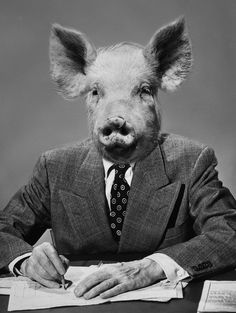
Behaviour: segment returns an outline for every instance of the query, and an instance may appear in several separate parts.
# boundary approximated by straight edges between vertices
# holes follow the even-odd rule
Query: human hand
[[[82,296],[86,299],[90,299],[95,297],[99,295],[103,298],[108,298],[119,294],[128,291],[141,288],[152,284],[157,281],[165,278],[165,275],[161,267],[154,261],[150,259],[143,259],[141,260],[104,265],[96,272],[91,274],[78,283],[74,291],[75,295],[78,297]]]
[[[22,262],[20,270],[24,276],[28,277],[33,280],[36,281],[42,285],[51,288],[60,288],[61,282],[61,276],[64,275],[69,265],[69,260],[62,255],[58,255],[56,250],[49,242],[45,242],[40,245],[34,248],[30,257]]]

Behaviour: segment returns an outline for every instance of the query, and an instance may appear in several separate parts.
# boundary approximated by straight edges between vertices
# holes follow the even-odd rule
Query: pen
[[[53,245],[56,250],[56,244],[54,235],[52,229],[50,229],[50,233]],[[66,287],[64,275],[60,275],[61,277],[61,284],[66,291],[67,288]]]

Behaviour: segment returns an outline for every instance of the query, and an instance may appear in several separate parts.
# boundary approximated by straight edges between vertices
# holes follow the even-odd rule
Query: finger
[[[47,280],[48,280],[60,283],[61,279],[61,275],[58,274],[53,265],[52,264],[52,268],[48,268],[45,266],[40,265],[42,264],[38,264],[37,271],[38,274],[43,278]],[[53,273],[49,271],[51,270],[54,271],[54,274],[51,274]],[[50,261],[49,262],[50,264]]]
[[[47,255],[43,254],[42,253],[39,259],[38,258],[38,262],[40,266],[40,267],[44,269],[45,273],[42,277],[49,278],[50,276],[51,280],[58,280],[60,279],[60,275],[57,271],[50,259],[49,259]]]
[[[90,299],[95,297],[99,295],[103,292],[109,289],[110,289],[116,285],[117,285],[118,281],[117,279],[109,279],[102,282],[90,290],[86,293],[84,294],[84,298],[86,299]]]
[[[65,269],[66,271],[68,269],[70,261],[64,256],[63,255],[59,255],[60,258]]]
[[[75,295],[78,297],[82,296],[86,292],[96,285],[105,280],[109,278],[109,274],[101,271],[102,272],[97,272],[90,275],[86,277],[80,282],[79,282],[74,291]]]
[[[43,279],[54,281],[55,279],[50,276],[47,272],[44,267],[42,267],[36,258],[32,257],[30,257],[27,261],[25,266],[25,270],[26,276],[27,276],[32,279],[34,279],[36,274],[37,275],[39,276]]]
[[[64,275],[65,273],[65,269],[61,260],[57,252],[53,246],[49,243],[43,247],[45,253],[51,262],[54,266],[57,271],[60,275]]]
[[[27,277],[28,277],[31,279],[36,281],[42,285],[51,288],[59,288],[60,285],[57,282],[49,280],[48,280],[42,276],[45,275],[45,272],[43,268],[37,263],[35,265],[34,261],[30,261],[29,258],[25,264],[25,272],[27,273]]]
[[[104,299],[112,297],[125,292],[131,290],[130,286],[127,284],[123,284],[125,283],[121,284],[120,284],[100,294],[100,297]]]
[[[39,283],[43,286],[50,288],[60,288],[60,284],[54,281],[48,280],[42,277],[37,273],[35,272],[32,277],[33,279],[34,280]]]

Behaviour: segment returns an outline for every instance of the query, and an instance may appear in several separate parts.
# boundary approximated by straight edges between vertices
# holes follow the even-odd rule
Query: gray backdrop
[[[195,61],[193,72],[180,90],[172,94],[165,94],[161,92],[159,96],[163,111],[164,129],[204,142],[214,148],[219,161],[218,170],[225,185],[236,195],[236,163],[235,132],[236,128],[235,77],[235,62],[236,0],[222,0],[171,1],[145,0],[50,0],[39,1],[27,0],[0,0],[0,7],[0,165],[0,206],[5,205],[13,193],[26,182],[39,155],[46,150],[71,141],[81,140],[87,136],[86,109],[81,101],[67,102],[57,95],[49,77],[48,42],[51,23],[56,22],[82,30],[99,47],[122,41],[132,41],[145,44],[157,28],[171,21],[180,15],[185,14],[192,41]]]

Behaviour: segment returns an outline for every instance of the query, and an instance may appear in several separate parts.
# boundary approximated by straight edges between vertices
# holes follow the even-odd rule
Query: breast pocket
[[[179,225],[174,226],[176,227],[167,228],[165,234],[164,234],[162,242],[159,248],[163,248],[174,245],[178,243],[184,242],[188,240],[194,236],[193,230],[192,227],[192,222],[190,217],[184,221],[184,222]]]

